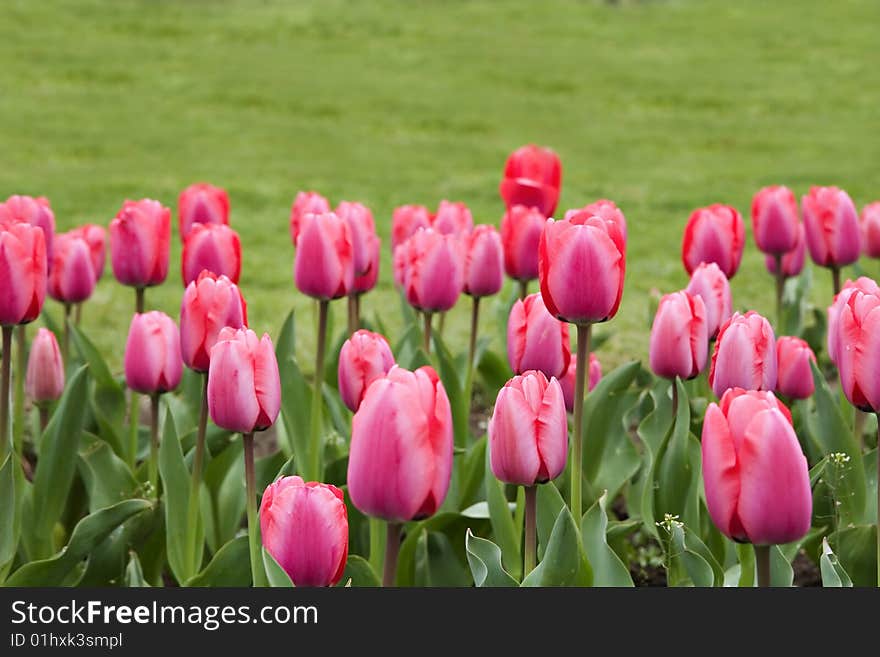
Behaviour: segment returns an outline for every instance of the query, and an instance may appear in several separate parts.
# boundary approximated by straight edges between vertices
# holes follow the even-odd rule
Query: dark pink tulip
[[[530,144],[516,150],[508,157],[499,190],[501,196],[508,208],[518,205],[535,208],[545,216],[551,216],[555,211],[559,198],[561,183],[561,163],[559,157],[553,150]]]
[[[536,293],[515,302],[510,312],[507,330],[507,351],[509,364],[515,374],[520,374],[535,369],[542,372],[548,377],[562,378],[569,368],[571,360],[569,330],[569,325],[554,318],[547,310],[540,294]]]
[[[876,365],[880,356],[880,296],[854,288],[840,308],[837,323],[837,337],[836,356],[842,389],[850,403],[866,412],[877,412],[880,408],[880,372]]]
[[[836,187],[812,187],[809,193],[802,198],[802,207],[807,247],[814,262],[820,266],[837,268],[851,264],[858,260],[861,250],[859,224],[858,216],[854,204],[846,192]]]
[[[339,218],[348,223],[351,235],[355,276],[360,276],[368,272],[371,261],[372,250],[371,252],[372,239],[376,234],[374,219],[372,213],[365,205],[355,202],[342,201],[337,205],[336,214]]]
[[[840,313],[852,294],[857,291],[867,294],[880,296],[880,288],[874,280],[863,276],[854,281],[849,279],[844,284],[839,294],[835,296],[831,306],[827,310],[828,321],[826,338],[829,357],[833,364],[838,364],[839,341],[839,321]]]
[[[42,229],[44,234],[47,263],[51,261],[56,224],[54,214],[46,197],[34,197],[19,195],[12,195],[4,203],[0,203],[0,225],[15,223],[26,223]]]
[[[362,294],[372,290],[375,286],[378,280],[381,256],[380,252],[381,246],[381,241],[379,237],[374,234],[370,236],[367,247],[369,256],[369,261],[367,271],[363,274],[359,276],[355,276],[353,286],[353,292],[357,294]]]
[[[233,283],[238,283],[241,269],[241,248],[239,235],[226,224],[194,224],[185,240],[182,253],[182,278],[185,287],[198,278],[201,272],[205,270],[228,277]]]
[[[791,277],[798,276],[801,272],[804,266],[806,249],[803,224],[799,222],[796,241],[794,249],[784,254],[781,259],[782,271],[786,278]],[[776,257],[768,254],[765,258],[765,264],[768,271],[772,276],[776,274]]]
[[[793,192],[786,186],[768,186],[758,191],[753,198],[751,212],[753,232],[756,244],[759,250],[768,255],[781,255],[792,251],[796,246],[799,221],[798,204]]]
[[[198,372],[205,372],[209,371],[211,350],[216,343],[222,329],[228,327],[235,329],[247,327],[246,303],[238,287],[225,276],[220,276],[208,271],[203,271],[198,278],[187,286],[182,299],[180,315],[180,334],[182,358],[185,365]]]
[[[715,262],[700,264],[691,275],[691,279],[685,291],[692,295],[700,296],[704,302],[706,310],[707,332],[710,339],[714,339],[720,328],[730,317],[732,313],[732,296],[728,279]]]
[[[431,213],[427,208],[421,205],[405,205],[396,208],[393,212],[391,243],[393,252],[420,228],[430,228],[431,224]]]
[[[711,403],[706,412],[702,433],[702,468],[707,506],[713,522],[721,532],[733,540],[761,545],[790,543],[801,538],[809,531],[812,511],[812,499],[807,463],[791,423],[790,414],[771,392],[746,391],[736,388],[725,392],[720,404]]]
[[[183,190],[178,197],[178,210],[179,228],[181,240],[185,241],[195,224],[213,224],[228,225],[230,204],[226,189],[206,183],[195,183]]]
[[[361,329],[357,331],[345,341],[340,351],[338,369],[338,386],[342,402],[353,412],[357,411],[370,384],[386,375],[395,364],[394,356],[386,339],[380,334]]]
[[[498,393],[488,429],[491,468],[496,478],[505,483],[528,486],[546,482],[559,476],[565,468],[568,449],[568,428],[564,397],[559,383],[555,378],[547,379],[542,372],[531,371],[510,379]]]
[[[461,236],[465,253],[464,280],[464,293],[474,297],[490,296],[499,293],[503,283],[503,256],[500,236],[494,226],[486,225],[478,225],[472,232]]]
[[[873,258],[880,258],[880,201],[866,205],[863,209],[860,221],[862,246],[864,254]]]
[[[301,219],[299,236],[297,242],[294,269],[295,282],[298,289],[309,296],[323,300],[328,300],[346,296],[352,290],[354,281],[354,263],[351,231],[348,223],[339,218],[336,214],[329,212],[324,214],[305,214]]]
[[[429,517],[444,503],[451,477],[453,452],[452,416],[448,397],[434,369],[427,366],[413,372],[394,366],[385,377],[371,384],[353,420],[347,480],[352,503],[364,514],[394,522],[401,522]]]
[[[76,234],[72,232],[57,234],[55,241],[55,248],[52,259],[48,281],[48,293],[54,299],[65,304],[73,304],[85,301],[92,295],[97,281],[92,254],[88,243]]]
[[[132,319],[126,344],[124,359],[126,383],[130,389],[143,394],[154,394],[167,392],[176,388],[180,382],[183,368],[178,327],[170,317],[160,311],[153,311],[141,314],[135,314]]]
[[[117,216],[110,222],[111,254],[111,262],[115,277],[121,284],[141,288],[158,285],[164,281],[168,272],[170,241],[170,210],[154,200],[144,199],[139,201],[126,200]]]
[[[572,359],[565,375],[559,380],[561,385],[565,401],[566,410],[571,414],[574,409],[574,395],[576,380],[576,359]],[[588,390],[592,391],[602,378],[602,373],[601,364],[597,356],[591,352],[589,358],[588,385]]]
[[[681,291],[661,297],[653,323],[650,338],[650,367],[657,376],[672,379],[679,377],[683,379],[691,379],[700,374],[705,367],[708,355],[708,329],[706,308],[701,296],[691,294],[686,291]]]
[[[348,522],[343,492],[335,486],[316,482],[305,483],[298,475],[279,478],[267,487],[263,493],[259,512],[262,543],[266,550],[288,575],[295,586],[333,586],[342,578],[348,554]]]
[[[44,231],[27,223],[13,223],[6,226],[0,225],[0,325],[7,326],[32,322],[39,316],[44,302],[47,286],[47,261]]]
[[[565,219],[574,219],[579,216],[585,219],[591,216],[598,216],[616,228],[625,246],[628,233],[626,220],[623,213],[613,201],[605,199],[601,199],[578,209],[574,209],[568,210],[565,214]]]
[[[454,235],[444,235],[432,229],[423,229],[418,231],[395,251],[395,270],[401,278],[402,286],[409,304],[423,312],[440,312],[449,310],[454,306],[463,289],[464,279],[464,256],[459,238]]]
[[[27,394],[36,405],[46,404],[55,401],[61,397],[65,384],[65,371],[59,346],[53,333],[47,329],[39,328],[31,344],[28,360],[25,387]]]
[[[732,278],[738,269],[742,258],[744,246],[744,224],[740,213],[730,205],[715,204],[708,207],[696,209],[691,215],[684,232],[682,251],[682,261],[689,275],[702,263],[716,262],[728,279]]]
[[[442,200],[439,205],[436,213],[431,220],[431,227],[437,232],[446,235],[457,235],[470,232],[473,228],[473,218],[470,210],[463,202],[451,202],[447,200]]]
[[[810,362],[816,362],[815,356],[807,342],[799,338],[790,336],[782,336],[777,339],[776,347],[777,357],[777,382],[776,391],[780,394],[793,399],[806,399],[814,393],[814,384]]]
[[[307,214],[323,215],[332,211],[328,200],[317,192],[307,192],[301,191],[297,195],[292,205],[290,219],[290,231],[292,243],[296,247],[300,231],[302,218]]]
[[[250,329],[226,327],[222,329],[211,352],[207,394],[210,417],[218,426],[231,432],[250,433],[264,430],[274,424],[280,410],[281,390],[278,366],[272,342],[267,333],[260,338]]]
[[[538,278],[538,251],[541,234],[547,218],[536,209],[520,205],[515,205],[507,210],[501,221],[501,239],[503,244],[505,273],[512,278],[521,281],[529,281]]]
[[[73,229],[68,233],[83,238],[89,246],[96,280],[100,280],[104,271],[106,255],[106,230],[101,226],[94,224],[87,224]]]
[[[745,314],[735,313],[720,329],[712,358],[709,376],[709,382],[715,395],[720,398],[729,388],[743,388],[749,390],[771,391],[775,389],[777,380],[777,368],[775,338],[771,325],[765,318],[752,310]]]

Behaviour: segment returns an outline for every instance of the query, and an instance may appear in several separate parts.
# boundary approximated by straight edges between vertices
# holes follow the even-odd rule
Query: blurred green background
[[[647,355],[650,290],[673,291],[687,283],[679,255],[682,230],[691,209],[714,202],[732,203],[747,215],[752,194],[764,184],[787,183],[800,196],[813,184],[838,184],[849,191],[859,207],[880,196],[880,4],[876,0],[806,1],[531,2],[453,1],[376,2],[215,0],[0,1],[0,198],[15,193],[49,196],[61,230],[86,221],[107,224],[125,198],[154,197],[175,208],[177,193],[190,182],[207,180],[230,190],[233,226],[241,233],[244,256],[242,282],[253,329],[276,333],[291,306],[300,312],[300,327],[312,326],[311,304],[293,286],[288,221],[290,203],[298,189],[317,189],[332,200],[362,200],[373,209],[384,243],[380,287],[364,300],[365,311],[399,327],[398,299],[391,282],[388,237],[392,207],[406,202],[434,206],[443,198],[466,201],[478,222],[498,223],[503,211],[497,188],[505,157],[513,148],[530,141],[555,147],[564,164],[561,210],[608,196],[622,206],[629,223],[627,285],[620,314],[600,332],[612,335],[598,353],[607,366]],[[133,304],[132,291],[118,286],[108,272],[85,309],[84,327],[118,366]],[[749,235],[744,262],[733,283],[735,306],[773,314],[774,286]],[[166,285],[148,292],[147,304],[177,316],[181,291],[176,217],[171,272]],[[465,350],[470,305],[462,302],[449,314],[447,332]],[[827,272],[816,271],[813,297],[827,306],[831,285]],[[300,329],[299,356],[310,364],[314,332]],[[862,263],[868,272],[880,273],[878,263]]]

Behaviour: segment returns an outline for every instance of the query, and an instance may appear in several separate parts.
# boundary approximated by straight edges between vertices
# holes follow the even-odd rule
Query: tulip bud
[[[218,275],[224,275],[237,284],[239,280],[241,268],[241,248],[239,235],[228,226],[223,224],[204,224],[198,223],[193,225],[185,240],[182,255],[182,278],[185,287],[197,279],[202,271],[206,270]]]
[[[341,201],[336,210],[337,216],[349,225],[351,236],[355,276],[360,276],[368,272],[371,261],[371,250],[372,242],[371,238],[375,236],[376,231],[373,216],[369,208],[360,203]]]
[[[154,200],[145,199],[138,201],[126,201],[117,215],[110,223],[111,251],[111,262],[115,277],[121,284],[139,288],[160,285],[167,277],[170,243],[170,210]]]
[[[614,227],[619,234],[625,248],[627,237],[627,225],[625,217],[623,213],[613,201],[605,199],[602,199],[578,209],[568,210],[565,214],[565,218],[571,220],[579,216],[586,219],[592,216],[598,216]]]
[[[357,331],[345,341],[340,351],[338,369],[338,387],[343,403],[353,412],[357,411],[370,384],[376,380],[384,377],[395,363],[394,357],[387,341],[382,335],[362,329]]]
[[[449,310],[454,306],[463,289],[464,277],[464,257],[459,239],[453,235],[443,235],[432,229],[423,229],[418,231],[395,251],[395,268],[398,272],[408,303],[423,312],[440,312]]]
[[[802,207],[807,247],[813,260],[817,265],[837,268],[851,264],[858,260],[861,250],[859,224],[858,216],[854,204],[846,192],[836,187],[812,187],[809,193],[802,198]]]
[[[503,257],[500,237],[494,226],[486,225],[478,225],[471,233],[461,236],[465,252],[464,281],[464,292],[473,297],[491,296],[499,292],[503,284],[502,263]]]
[[[507,210],[501,221],[501,238],[503,245],[505,271],[509,277],[522,281],[528,281],[538,278],[538,251],[541,234],[547,218],[536,209],[520,205],[515,205]]]
[[[880,296],[855,289],[848,296],[840,308],[836,329],[837,335],[837,351],[836,356],[842,389],[848,400],[857,408],[866,412],[877,412],[880,408],[880,375],[876,366],[880,336]]]
[[[309,296],[323,300],[329,300],[345,296],[352,290],[354,281],[354,266],[352,240],[349,224],[330,212],[323,214],[305,214],[300,221],[300,232],[297,240],[294,270],[295,283],[298,289]]]
[[[553,150],[530,144],[516,150],[508,157],[499,190],[501,196],[508,208],[518,205],[536,209],[545,216],[552,216],[557,206],[561,184],[561,163],[559,157]]]
[[[693,272],[689,283],[685,290],[689,294],[701,297],[705,305],[706,310],[707,332],[710,339],[714,339],[720,328],[730,317],[732,313],[732,297],[728,279],[716,263],[701,263]]]
[[[182,374],[182,362],[179,331],[173,320],[164,313],[157,311],[135,314],[132,319],[126,344],[124,359],[126,384],[130,389],[143,394],[163,393],[175,389],[180,382]]]
[[[228,225],[230,205],[228,195],[225,189],[206,183],[195,183],[183,190],[178,197],[178,208],[179,228],[181,240],[185,242],[195,224],[205,224]]]
[[[353,286],[353,292],[357,294],[362,294],[368,292],[374,288],[377,282],[379,273],[381,241],[379,237],[374,234],[370,236],[367,247],[369,256],[368,267],[366,272],[359,276],[355,276]]]
[[[7,326],[32,322],[39,316],[44,302],[47,285],[47,264],[44,231],[27,223],[13,223],[4,227],[0,225],[0,272],[3,272],[3,283],[0,287],[0,325]]]
[[[692,295],[685,290],[671,294],[667,294],[661,299],[653,323],[650,339],[650,366],[657,376],[672,379],[679,377],[683,379],[690,379],[699,375],[705,367],[708,355],[708,335],[706,309],[702,299],[699,295]]]
[[[860,221],[862,246],[864,254],[873,258],[880,258],[880,201],[865,206],[862,212]]]
[[[417,231],[421,228],[431,228],[431,215],[429,211],[426,207],[419,205],[405,205],[399,207],[394,210],[392,220],[392,252],[396,251],[397,247],[403,243]]]
[[[235,329],[247,327],[246,305],[238,287],[225,276],[219,276],[211,272],[203,271],[196,281],[191,282],[184,292],[180,314],[180,335],[182,358],[186,366],[198,372],[205,372],[209,371],[211,350],[216,343],[222,328],[229,327]]]
[[[716,263],[728,279],[732,278],[738,269],[742,258],[744,246],[744,225],[740,213],[732,206],[717,204],[704,208],[699,208],[692,213],[685,229],[682,248],[682,261],[689,275],[702,263]]]
[[[65,384],[65,373],[59,346],[53,333],[47,329],[41,327],[32,341],[27,366],[25,388],[28,395],[37,406],[42,405],[55,401],[61,397]]]
[[[791,423],[790,413],[770,392],[747,391],[735,388],[725,392],[719,404],[711,403],[706,412],[702,433],[702,468],[707,508],[714,523],[721,532],[733,540],[761,545],[789,543],[800,539],[809,531],[812,511],[812,498],[807,463]]]
[[[840,331],[839,326],[840,313],[852,294],[857,291],[867,294],[880,296],[880,288],[873,279],[866,277],[860,277],[855,281],[848,279],[843,286],[840,293],[836,295],[831,306],[827,310],[828,318],[826,339],[829,357],[834,364],[838,366],[838,356],[840,347],[839,340]]]
[[[769,186],[758,191],[753,198],[751,211],[753,232],[756,244],[759,250],[768,255],[781,255],[792,251],[796,246],[799,221],[798,204],[793,192],[785,186]]]
[[[456,235],[470,232],[473,228],[473,218],[470,210],[463,202],[451,202],[447,200],[442,200],[439,205],[436,214],[432,217],[431,226],[436,232],[446,235]]]
[[[83,239],[88,244],[90,252],[96,280],[100,280],[104,271],[106,255],[106,230],[101,226],[94,224],[87,224],[73,229],[68,233],[77,236]]]
[[[570,363],[565,375],[559,380],[563,393],[567,412],[572,413],[574,409],[574,395],[576,383],[576,359],[571,359]],[[600,362],[597,356],[591,352],[589,357],[588,386],[588,391],[592,391],[602,378],[602,371]]]
[[[816,362],[815,355],[806,341],[796,337],[783,336],[777,339],[776,347],[777,357],[777,383],[776,390],[780,394],[793,399],[805,399],[811,396],[815,390],[810,362]]]
[[[84,239],[72,233],[57,234],[48,281],[48,293],[54,299],[65,304],[73,304],[85,301],[92,295],[96,284],[96,277],[92,255],[89,245]]]
[[[290,230],[292,242],[296,248],[298,240],[302,218],[307,214],[323,215],[332,211],[328,200],[324,197],[316,192],[299,192],[296,197],[292,205],[290,220]]]
[[[427,366],[413,372],[394,366],[387,376],[372,383],[353,419],[347,481],[352,503],[364,514],[394,522],[416,520],[432,516],[442,504],[446,496],[451,478],[453,451],[452,417],[448,397],[434,369]]]
[[[542,372],[531,371],[508,381],[498,394],[488,428],[491,469],[496,478],[505,483],[528,486],[546,482],[559,476],[565,469],[568,447],[568,429],[564,397],[560,384],[555,378],[547,379]]]
[[[519,374],[532,370],[542,371],[547,377],[562,378],[568,369],[571,359],[571,351],[568,324],[559,321],[548,312],[540,294],[536,293],[514,303],[509,316],[507,331],[507,347],[508,361],[514,373]]]
[[[262,543],[266,550],[288,575],[295,586],[333,586],[342,578],[348,555],[348,519],[342,491],[334,486],[316,482],[304,483],[299,476],[281,477],[264,490],[259,512]]]
[[[801,272],[803,268],[805,260],[805,241],[803,223],[798,224],[796,241],[794,249],[784,254],[781,259],[782,273],[786,278],[798,276]],[[775,276],[777,272],[776,263],[776,257],[768,254],[765,258],[765,264],[767,269],[770,274]]]
[[[12,195],[4,203],[0,203],[0,226],[15,223],[25,223],[42,229],[44,235],[47,264],[51,262],[54,246],[55,218],[49,202],[45,197],[36,197]]]
[[[721,327],[713,353],[709,377],[709,382],[715,395],[720,398],[728,389],[737,387],[752,390],[772,391],[776,387],[777,373],[775,338],[771,325],[765,318],[752,310],[743,315],[737,312]]]

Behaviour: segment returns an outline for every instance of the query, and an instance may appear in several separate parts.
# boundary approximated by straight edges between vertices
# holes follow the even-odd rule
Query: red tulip
[[[353,412],[357,411],[369,386],[375,381],[384,377],[395,364],[394,356],[386,339],[380,334],[361,329],[357,331],[345,341],[340,351],[338,369],[338,386],[342,402]]]
[[[502,287],[503,281],[502,265],[503,256],[500,236],[494,226],[486,225],[478,225],[471,233],[461,236],[465,252],[464,279],[464,293],[474,297],[490,296],[498,293]]]
[[[106,255],[106,230],[101,226],[94,224],[87,224],[73,229],[69,233],[85,240],[89,247],[96,280],[100,280],[104,271]]]
[[[185,287],[195,280],[203,270],[226,276],[234,283],[238,284],[241,268],[241,246],[238,234],[228,226],[223,224],[194,224],[184,242],[182,257],[182,278]]]
[[[874,280],[867,277],[860,277],[855,281],[848,279],[843,286],[840,293],[836,295],[831,306],[827,309],[828,319],[826,340],[829,356],[833,364],[838,365],[839,339],[839,318],[844,305],[848,302],[850,296],[857,291],[867,294],[880,295],[880,288]]]
[[[710,339],[714,339],[720,328],[730,317],[732,313],[732,297],[728,279],[721,270],[716,263],[701,263],[693,272],[689,283],[685,291],[692,295],[700,296],[705,304],[706,312],[707,332]]]
[[[182,374],[182,362],[179,331],[173,320],[164,313],[157,311],[133,315],[126,344],[124,359],[126,383],[131,390],[145,394],[163,393],[175,389],[180,382]]]
[[[207,394],[210,417],[218,426],[229,431],[245,434],[264,430],[274,424],[280,410],[281,392],[279,372],[273,345],[268,333],[260,339],[251,329],[225,327],[220,331],[217,341],[211,350]]]
[[[550,149],[530,144],[517,149],[508,157],[499,190],[502,198],[508,208],[518,205],[535,208],[545,216],[551,216],[556,208],[561,188],[561,163],[557,154]]]
[[[763,317],[752,310],[743,315],[737,312],[721,327],[712,357],[709,382],[716,396],[720,398],[730,388],[771,391],[775,389],[777,380],[777,371],[775,337],[771,324]]]
[[[538,278],[538,250],[541,234],[547,218],[537,210],[521,205],[515,205],[507,210],[501,221],[501,239],[503,244],[505,272],[513,279],[524,281],[532,280]]]
[[[576,380],[576,359],[572,359],[567,370],[565,375],[559,380],[561,385],[565,401],[566,410],[571,414],[574,409],[574,396]],[[602,378],[602,373],[601,364],[597,356],[591,352],[589,358],[588,383],[588,390],[592,391]]]
[[[299,236],[297,240],[294,273],[296,286],[303,293],[321,300],[328,300],[346,296],[352,290],[354,281],[354,263],[351,231],[349,225],[332,212],[322,214],[305,214],[301,219]]]
[[[464,259],[459,239],[453,235],[443,235],[432,229],[423,229],[418,231],[395,251],[395,266],[408,302],[417,309],[427,312],[447,311],[454,306],[463,289],[464,277]]]
[[[145,199],[138,201],[126,200],[117,216],[110,222],[111,252],[111,261],[114,275],[121,284],[141,288],[158,285],[164,281],[167,275],[170,243],[170,210],[154,200]]]
[[[517,485],[530,486],[556,478],[564,471],[568,452],[568,428],[564,397],[559,383],[555,378],[547,379],[542,372],[530,371],[507,382],[498,393],[488,429],[491,468],[496,478],[503,482]]]
[[[712,520],[721,532],[733,540],[761,545],[790,543],[801,538],[809,531],[812,511],[812,499],[807,463],[791,423],[790,414],[771,392],[747,391],[735,388],[725,392],[720,404],[709,404],[702,429],[702,467],[707,507]]]
[[[57,340],[52,332],[44,328],[39,328],[31,344],[28,358],[25,388],[28,395],[36,405],[40,405],[55,401],[61,397],[65,384],[65,372],[61,354]]]
[[[814,262],[821,266],[838,268],[858,261],[861,249],[858,217],[854,204],[846,192],[836,187],[812,187],[809,193],[802,198],[802,206],[807,246]]]
[[[807,342],[799,338],[790,336],[783,336],[777,339],[776,347],[777,359],[777,384],[776,389],[779,394],[795,399],[806,399],[814,393],[814,385],[810,362],[816,362],[815,356]]]
[[[571,362],[569,326],[553,317],[547,310],[540,294],[536,293],[514,303],[509,316],[507,331],[507,351],[509,364],[515,374],[522,374],[527,371],[536,370],[543,372],[547,377],[560,378],[564,376]]]
[[[348,223],[351,230],[355,275],[359,276],[368,272],[371,261],[371,254],[372,239],[376,234],[374,219],[370,210],[364,204],[353,202],[343,201],[337,206],[336,213],[339,218]]]
[[[625,246],[627,239],[627,225],[625,217],[623,213],[613,201],[605,199],[602,199],[578,209],[568,210],[565,215],[565,219],[573,219],[578,216],[582,216],[585,219],[595,215],[600,217],[610,224],[614,225],[618,231]]]
[[[781,259],[782,271],[786,278],[797,276],[801,273],[805,260],[805,241],[803,224],[799,222],[797,231],[796,244],[794,249],[784,254]],[[768,271],[771,275],[776,275],[776,257],[768,254],[765,258],[765,264]]]
[[[463,202],[451,202],[447,200],[442,200],[439,205],[436,214],[432,217],[431,226],[436,232],[446,235],[456,235],[470,232],[473,228],[473,218],[470,210]]]
[[[97,281],[92,254],[88,243],[76,234],[72,232],[57,234],[48,281],[48,293],[54,299],[65,304],[73,304],[85,301],[92,295]]]
[[[4,326],[29,323],[39,316],[44,302],[47,285],[47,261],[44,231],[27,223],[13,223],[6,227],[0,226],[0,325]]]
[[[206,183],[195,183],[183,190],[178,197],[178,208],[179,228],[181,240],[185,241],[195,224],[210,224],[229,225],[229,198],[225,189]]]
[[[0,226],[16,223],[26,223],[42,229],[44,234],[47,263],[51,261],[55,230],[55,218],[49,202],[45,197],[36,197],[12,195],[4,203],[0,203]]]
[[[431,225],[431,215],[429,211],[426,207],[419,205],[405,205],[397,208],[393,211],[392,225],[392,232],[391,243],[393,252],[420,228],[429,228]]]
[[[347,479],[351,501],[362,513],[394,522],[422,519],[433,515],[443,503],[450,483],[453,453],[452,415],[447,395],[434,369],[426,366],[412,372],[394,366],[385,377],[371,384],[353,420]]]
[[[880,375],[876,366],[880,352],[880,298],[876,293],[865,293],[858,289],[853,289],[840,307],[836,330],[837,334],[836,357],[842,389],[850,403],[865,412],[877,412],[880,408]],[[839,298],[845,295],[842,291]]]
[[[785,186],[771,186],[760,189],[753,198],[751,211],[753,232],[756,244],[759,250],[768,255],[781,255],[792,251],[796,246],[799,222],[798,204],[793,192]]]
[[[299,476],[281,477],[264,490],[259,512],[262,544],[297,587],[310,586],[333,586],[342,578],[348,555],[348,522],[343,492],[335,486],[316,482],[305,483]]]
[[[860,223],[861,227],[861,236],[863,251],[867,256],[874,258],[880,258],[880,200],[879,201],[866,205],[862,211]]]
[[[198,372],[205,372],[209,371],[211,350],[216,343],[222,328],[229,327],[235,329],[247,327],[246,305],[238,287],[225,276],[220,276],[208,271],[203,271],[196,280],[191,282],[184,292],[180,314],[180,335],[182,358],[186,366]]]
[[[744,246],[744,225],[740,213],[731,206],[717,204],[704,208],[699,208],[692,213],[685,229],[682,248],[682,260],[689,275],[702,263],[715,262],[729,279],[733,277],[740,265]]]
[[[328,200],[317,192],[299,192],[296,197],[292,205],[290,220],[290,231],[292,242],[296,248],[298,240],[303,216],[310,214],[322,215],[331,212],[331,208]]]
[[[373,289],[377,283],[381,257],[380,258],[381,241],[379,237],[375,235],[371,235],[367,246],[369,257],[369,261],[367,271],[363,274],[359,276],[355,276],[353,286],[353,292],[357,294],[363,294]]]
[[[706,364],[708,353],[708,332],[706,307],[701,297],[684,291],[665,295],[660,301],[653,323],[650,339],[650,367],[657,376],[673,379],[677,377],[684,379],[694,378],[702,372]]]

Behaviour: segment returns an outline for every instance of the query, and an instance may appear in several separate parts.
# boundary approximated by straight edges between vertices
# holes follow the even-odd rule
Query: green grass
[[[50,196],[61,229],[87,221],[107,224],[125,198],[151,196],[175,207],[177,192],[191,182],[204,179],[229,188],[233,223],[243,239],[243,284],[253,328],[276,333],[288,309],[307,310],[311,304],[294,288],[287,226],[290,202],[299,189],[318,189],[332,200],[362,200],[372,207],[385,242],[380,288],[363,302],[368,315],[378,310],[393,324],[398,302],[391,283],[387,238],[392,207],[409,202],[435,205],[442,198],[467,201],[478,221],[497,223],[503,211],[496,189],[506,153],[528,141],[551,145],[560,153],[564,169],[561,208],[583,205],[601,196],[615,199],[628,217],[630,236],[626,291],[620,313],[603,331],[614,332],[599,354],[608,365],[647,356],[649,290],[673,291],[687,282],[679,257],[681,232],[691,209],[720,200],[747,212],[753,191],[765,184],[784,182],[801,194],[812,184],[841,184],[860,205],[880,196],[880,50],[876,45],[880,6],[875,0],[833,2],[762,1],[578,2],[369,2],[187,1],[45,2],[0,0],[0,197],[20,193]],[[85,328],[118,365],[134,296],[106,274],[86,311]],[[733,282],[735,306],[773,313],[773,284],[750,237],[741,270]],[[177,315],[181,289],[176,226],[168,284],[148,292],[148,305]],[[464,350],[469,306],[461,302],[446,324]],[[825,305],[831,292],[826,272],[817,272],[814,298]],[[311,361],[313,332],[301,330],[300,356]],[[306,311],[299,326],[310,326],[312,314]]]

